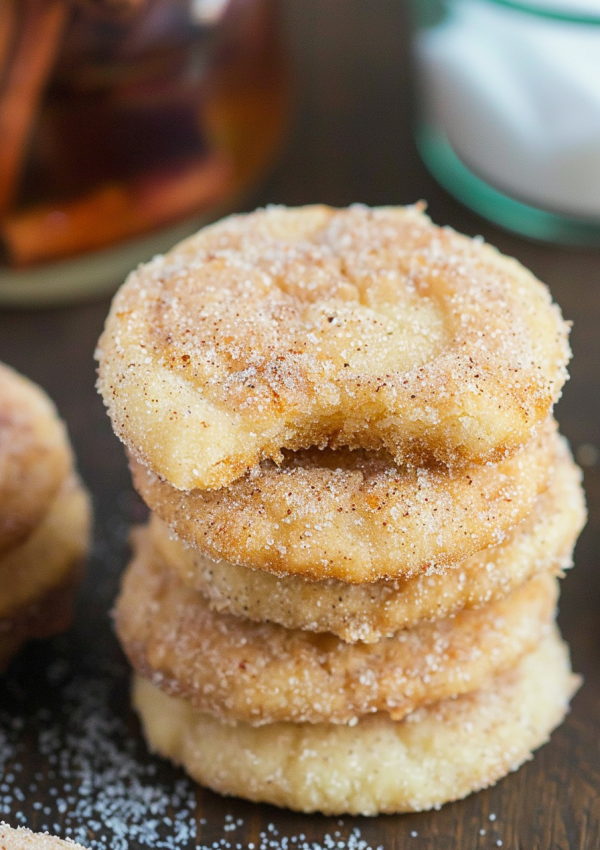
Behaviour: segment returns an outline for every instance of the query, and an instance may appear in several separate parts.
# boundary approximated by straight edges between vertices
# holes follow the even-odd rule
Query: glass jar
[[[271,155],[280,136],[285,114],[286,74],[271,0],[0,0],[0,303],[44,303],[107,291],[119,284],[128,270],[231,208]]]
[[[511,230],[539,239],[567,244],[600,245],[600,10],[597,0],[414,0],[418,20],[414,44],[418,91],[417,144],[425,164],[442,185],[458,199],[487,218]]]

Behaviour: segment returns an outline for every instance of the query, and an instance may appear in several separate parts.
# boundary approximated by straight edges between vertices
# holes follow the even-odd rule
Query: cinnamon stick
[[[16,20],[16,4],[17,0],[0,0],[0,87],[4,78],[8,71],[12,42],[15,34]]]
[[[120,241],[147,233],[163,225],[199,211],[221,197],[229,188],[233,175],[229,161],[221,155],[213,154],[207,158],[186,163],[163,174],[140,177],[125,184],[106,184],[85,197],[61,204],[42,204],[6,217],[0,224],[0,238],[10,262],[15,266],[27,266],[43,261],[47,262],[109,246]]]
[[[14,197],[39,103],[51,67],[57,52],[68,11],[66,0],[18,0],[21,18],[20,31],[12,54],[12,58],[0,92],[0,214],[6,212]]]

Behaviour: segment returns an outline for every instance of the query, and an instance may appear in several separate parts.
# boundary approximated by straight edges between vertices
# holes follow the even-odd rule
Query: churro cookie
[[[374,642],[403,628],[410,628],[420,621],[446,617],[464,608],[475,608],[505,597],[515,588],[542,572],[556,574],[571,566],[574,543],[584,524],[586,515],[580,472],[571,459],[566,443],[562,443],[549,487],[538,498],[530,515],[507,533],[502,543],[473,555],[455,568],[438,575],[419,575],[409,578],[355,585],[335,580],[311,581],[299,576],[278,577],[261,570],[252,570],[223,561],[214,562],[176,537],[156,515],[152,515],[149,528],[153,544],[168,565],[184,583],[203,594],[213,609],[262,622],[271,621],[291,629],[299,628],[315,632],[330,632],[349,642]]]
[[[21,545],[0,556],[0,632],[6,620],[13,618],[14,614],[63,583],[77,565],[81,565],[89,547],[91,519],[91,508],[89,496],[80,481],[74,476],[66,480],[59,491],[43,521]]]
[[[0,672],[4,671],[18,650],[29,640],[54,636],[68,629],[73,619],[73,601],[83,570],[83,563],[90,544],[91,506],[87,491],[74,475],[65,481],[54,500],[45,518],[24,543],[0,557]]]
[[[217,792],[309,812],[371,815],[429,809],[490,785],[531,757],[531,751],[546,742],[552,730],[562,721],[579,680],[570,671],[567,649],[554,631],[513,669],[489,681],[480,690],[418,710],[398,723],[383,713],[364,718],[352,727],[344,725],[276,723],[257,728],[243,722],[231,727],[211,715],[197,712],[189,701],[168,696],[154,684],[137,676],[133,696],[150,748],[184,767],[195,780]]]
[[[0,823],[0,850],[86,850],[81,845],[67,839],[63,839],[44,833],[34,833],[27,829],[21,827],[16,829],[12,828],[4,823]]]
[[[382,711],[399,720],[420,705],[475,689],[497,671],[509,668],[538,643],[553,617],[557,594],[557,580],[544,575],[517,589],[506,599],[477,610],[460,612],[456,617],[419,625],[373,644],[348,644],[329,634],[317,635],[212,612],[202,595],[181,584],[152,551],[145,533],[137,538],[138,553],[127,572],[116,611],[117,633],[134,668],[171,694],[189,699],[194,708],[232,722],[243,721],[258,725],[277,721],[351,723],[366,714]]]
[[[561,445],[554,420],[548,420],[529,444],[514,455],[499,462],[451,470],[441,466],[424,468],[397,467],[388,455],[360,450],[309,450],[288,454],[279,468],[270,460],[224,490],[181,492],[133,460],[132,465],[134,484],[147,504],[183,539],[211,558],[284,575],[302,575],[313,580],[332,578],[352,583],[401,578],[424,572],[442,572],[478,551],[502,541],[508,530],[526,517],[549,482]]]
[[[65,429],[50,399],[39,387],[7,366],[0,363],[0,554],[26,538],[43,518],[60,487],[72,468],[72,456]]]
[[[566,325],[544,286],[519,264],[481,242],[433,225],[419,207],[370,209],[361,205],[342,210],[316,206],[295,209],[273,208],[219,221],[133,273],[115,298],[98,348],[99,384],[116,432],[136,458],[179,489],[223,488],[266,459],[282,463],[282,451],[317,446],[386,450],[399,464],[436,461],[452,465],[501,459],[525,444],[548,415],[564,384],[569,353]]]
[[[4,672],[15,655],[29,640],[49,638],[63,633],[71,626],[74,614],[74,598],[82,576],[83,568],[82,563],[75,563],[59,583],[41,592],[20,608],[0,620],[0,673]]]

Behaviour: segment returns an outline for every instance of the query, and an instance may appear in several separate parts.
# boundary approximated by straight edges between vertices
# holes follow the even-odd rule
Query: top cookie
[[[451,465],[500,459],[526,442],[560,395],[569,358],[568,329],[546,288],[518,263],[483,243],[433,225],[419,207],[370,209],[359,205],[343,210],[315,206],[296,209],[271,208],[243,216],[233,216],[207,228],[131,274],[115,299],[99,344],[99,386],[116,431],[137,458],[179,489],[215,489],[225,486],[267,457],[280,462],[281,450],[317,446],[387,449],[399,463],[422,463],[433,459]]]

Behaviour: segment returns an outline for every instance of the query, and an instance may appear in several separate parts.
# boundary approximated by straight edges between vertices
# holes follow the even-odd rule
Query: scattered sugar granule
[[[123,664],[116,665],[105,657],[103,661],[94,658],[82,665],[85,671],[72,674],[66,662],[46,670],[47,685],[55,690],[54,712],[44,708],[29,710],[30,694],[22,694],[23,716],[17,719],[4,708],[0,708],[0,808],[3,818],[12,825],[47,830],[61,837],[69,838],[92,850],[246,850],[384,850],[363,838],[359,828],[343,829],[343,822],[332,833],[326,832],[316,840],[308,840],[305,834],[282,835],[282,825],[274,819],[252,843],[244,844],[238,831],[246,824],[233,808],[227,813],[198,817],[203,795],[192,782],[148,754],[144,743],[128,723],[125,697],[126,669]],[[34,747],[39,757],[33,791],[22,792],[19,776],[24,768],[19,759]],[[27,794],[39,795],[45,802],[29,798],[31,807],[44,818],[31,823],[21,810]],[[210,839],[204,840],[202,829],[210,828]]]

